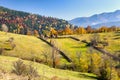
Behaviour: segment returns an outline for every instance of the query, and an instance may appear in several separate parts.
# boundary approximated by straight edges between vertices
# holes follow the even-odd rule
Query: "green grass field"
[[[11,47],[10,44],[6,44],[6,42],[9,38],[13,37],[14,39],[13,43],[17,46],[12,50],[5,50],[3,53],[3,55],[12,56],[23,58],[28,59],[32,59],[33,57],[35,58],[42,59],[43,57],[43,55],[41,54],[47,53],[45,54],[49,53],[50,55],[51,51],[51,47],[39,39],[33,36],[28,36],[16,34],[8,33],[7,34],[4,32],[0,32],[0,47],[5,48],[9,48]]]
[[[72,80],[97,80],[93,77],[97,77],[95,75],[86,73],[75,72],[66,70],[63,70],[51,68],[45,65],[34,62],[29,61],[25,60],[23,60],[25,64],[33,64],[31,65],[38,69],[39,75],[40,75],[44,76],[50,79],[51,78],[55,76],[60,77],[62,79],[67,80],[65,79]],[[3,69],[7,71],[7,72],[11,72],[11,71],[13,68],[13,62],[17,61],[18,59],[19,58],[12,57],[0,56],[0,69]]]
[[[0,68],[1,68],[10,72],[12,68],[12,63],[18,59],[19,58],[13,58],[15,57],[24,58],[29,60],[30,59],[34,57],[36,57],[40,59],[43,59],[42,53],[43,54],[45,51],[48,55],[51,54],[51,50],[52,50],[50,46],[45,43],[37,38],[33,36],[26,36],[17,34],[7,33],[7,34],[4,32],[0,32],[0,47],[3,48],[11,48],[10,44],[6,44],[6,42],[9,38],[13,37],[14,39],[13,43],[17,46],[12,50],[13,49],[3,51],[2,55],[6,55],[4,56],[0,56]],[[75,72],[67,70],[54,69],[42,64],[30,62],[31,61],[23,61],[27,64],[32,63],[32,65],[36,67],[38,70],[39,74],[45,76],[49,78],[51,78],[55,76],[57,76],[64,79],[75,80],[93,80],[95,79],[91,77],[95,77],[95,75],[86,73]],[[79,47],[78,42],[74,42],[71,38],[69,43],[68,40],[69,41],[67,38],[65,43],[63,43],[64,45],[69,44],[69,47],[71,44],[71,50],[69,50],[75,53],[74,48],[75,47]],[[73,51],[72,49],[72,45],[75,44],[77,45],[75,46],[73,46]],[[15,56],[13,57],[5,57],[7,56]],[[76,48],[76,51],[79,51],[79,48],[78,49]],[[70,49],[70,47],[67,48]],[[72,44],[70,43],[73,42]],[[68,43],[66,43],[67,41]],[[71,52],[70,54],[72,54]]]
[[[74,40],[69,38],[64,38],[66,39],[54,39],[55,42],[57,47],[64,52],[69,56],[73,56],[76,55],[77,52],[80,52],[85,53],[87,50],[86,44],[79,41]]]
[[[47,44],[41,40],[33,36],[28,36],[16,34],[8,33],[7,34],[4,32],[0,32],[0,48],[7,48],[7,50],[4,50],[2,54],[5,56],[0,56],[0,67],[6,70],[11,71],[12,67],[12,62],[16,61],[19,58],[21,58],[29,60],[33,59],[33,58],[41,60],[43,60],[46,58],[42,55],[44,54],[48,54],[46,55],[51,59],[52,48]],[[82,54],[81,58],[85,59],[87,62],[87,56],[89,46],[86,46],[86,43],[81,42],[82,40],[86,40],[86,41],[90,42],[90,39],[93,34],[84,34],[80,35],[69,35],[75,37],[81,40],[79,41],[77,41],[73,39],[69,38],[53,39],[55,42],[55,46],[59,48],[62,51],[69,57],[74,61],[76,61],[77,55],[77,53],[82,53]],[[45,77],[52,78],[53,76],[57,76],[61,78],[72,80],[93,80],[95,79],[91,77],[93,77],[96,75],[85,73],[75,72],[66,70],[54,69],[42,64],[35,63],[28,61],[23,61],[27,64],[32,63],[38,70],[40,75],[47,76]],[[106,40],[109,44],[109,45],[105,47],[105,50],[112,53],[119,52],[120,50],[120,33],[117,33],[112,32],[108,33],[99,33],[101,41],[102,40],[105,38],[106,38]],[[14,40],[13,42],[16,46],[12,51],[11,46],[7,41],[6,43],[6,41],[13,36]],[[67,63],[63,58],[62,60],[61,58],[59,66],[60,65],[64,64],[63,65]],[[11,57],[5,57],[7,56],[13,56]],[[18,58],[14,58],[14,57],[18,57]],[[50,39],[47,40],[50,41]]]
[[[108,45],[105,49],[112,53],[120,52],[120,33],[111,33],[107,34],[109,46]],[[105,36],[106,36],[106,35],[105,34]]]
[[[119,52],[120,50],[120,32],[116,33],[114,32],[111,32],[107,33],[99,33],[101,41],[102,40],[105,38],[108,40],[106,40],[109,44],[109,45],[105,47],[105,49],[112,53]],[[80,35],[71,35],[74,37],[79,39],[80,40],[85,40],[89,42],[93,34],[84,34]]]
[[[0,47],[5,47],[10,48],[10,46],[4,42],[7,40],[11,37],[12,37],[14,38],[14,42],[16,46],[13,50],[8,50],[4,51],[4,55],[14,56],[23,58],[30,59],[34,57],[42,59],[43,57],[44,56],[40,56],[44,53],[51,53],[51,47],[42,41],[35,37],[31,36],[27,36],[15,34],[7,33],[6,35],[4,32],[0,32]],[[84,40],[88,41],[89,43],[91,36],[94,34],[83,34],[79,35],[70,35],[79,39],[80,39],[80,41],[76,41],[72,39],[68,38],[60,39],[54,39],[56,43],[56,45],[59,49],[67,54],[69,55],[67,56],[74,56],[75,53],[75,56],[77,52],[85,53],[86,52],[88,48],[85,43],[82,43],[81,40]],[[109,46],[106,46],[105,49],[112,53],[115,53],[120,51],[119,48],[120,50],[120,33],[117,33],[111,32],[109,33],[99,33],[101,39],[106,38],[107,38],[107,42],[109,43]]]

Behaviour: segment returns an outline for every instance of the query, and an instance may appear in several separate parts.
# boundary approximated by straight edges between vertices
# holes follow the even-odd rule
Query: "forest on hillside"
[[[51,17],[47,17],[35,14],[27,13],[28,12],[17,11],[2,7],[0,7],[0,26],[2,26],[2,24],[6,24],[9,29],[9,33],[10,32],[21,34],[28,34],[26,33],[31,34],[34,30],[38,31],[42,29],[42,30],[46,30],[45,32],[51,28],[51,27],[57,30],[59,29],[63,29],[65,26],[69,24],[68,22],[62,19],[59,19]],[[27,32],[32,32],[30,33]]]

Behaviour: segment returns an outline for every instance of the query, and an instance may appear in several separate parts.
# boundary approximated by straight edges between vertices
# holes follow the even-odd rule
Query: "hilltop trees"
[[[76,34],[85,34],[86,32],[86,30],[82,27],[78,27],[75,31]]]
[[[50,37],[57,37],[57,31],[53,28],[51,28],[50,31]]]
[[[34,36],[39,37],[39,34],[37,30],[34,30]]]
[[[73,34],[73,32],[70,27],[70,25],[66,25],[65,29],[63,30],[63,34],[68,35]]]
[[[52,26],[52,28],[54,28],[56,30],[60,29],[64,29],[67,24],[68,26],[68,22],[64,20],[51,17],[40,16],[40,15],[35,14],[31,14],[19,11],[12,10],[2,7],[0,7],[0,16],[1,14],[0,19],[1,17],[0,22],[0,24],[6,24],[6,25],[10,30],[8,31],[15,33],[22,34],[26,34],[30,32],[27,32],[28,30],[32,32],[32,34],[34,30],[37,30],[39,34],[40,33],[39,30],[39,24],[42,28],[42,30],[46,30]]]
[[[116,26],[112,26],[109,28],[109,32],[112,32],[117,31],[117,27]]]
[[[105,26],[103,26],[99,28],[99,32],[108,32],[108,28]]]

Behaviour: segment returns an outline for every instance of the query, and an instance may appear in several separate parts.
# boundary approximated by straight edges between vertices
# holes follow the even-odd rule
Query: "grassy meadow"
[[[54,40],[56,44],[55,46],[57,46],[60,50],[64,52],[70,57],[76,56],[76,53],[81,52],[82,53],[86,53],[87,49],[87,48],[86,44],[79,41],[74,40],[70,38],[66,38],[62,39],[54,39]]]
[[[101,40],[104,40],[102,39],[106,38],[106,42],[107,41],[109,45],[105,47],[105,49],[112,53],[119,52],[120,50],[120,32],[110,32],[108,33],[98,33]],[[80,41],[85,40],[89,42],[90,42],[90,38],[91,39],[93,34],[84,34],[82,35],[71,35],[74,37],[80,40]]]
[[[91,54],[89,54],[89,45],[88,47],[86,43],[80,42],[83,40],[90,42],[90,40],[93,34],[89,34],[73,35],[69,35],[71,36],[80,39],[80,41],[77,41],[73,39],[69,38],[64,38],[58,39],[60,38],[51,39],[55,41],[55,46],[65,53],[67,56],[71,58],[76,65],[77,67],[76,71],[78,70],[79,71],[80,69],[80,72],[70,71],[71,70],[65,70],[55,69],[43,64],[30,61],[26,61],[36,59],[43,61],[45,60],[45,53],[49,59],[53,59],[51,57],[52,51],[52,47],[51,47],[47,44],[41,40],[33,36],[28,36],[16,34],[1,32],[0,33],[0,48],[4,48],[5,50],[1,53],[0,58],[0,68],[7,71],[7,72],[11,72],[11,71],[13,67],[13,62],[17,60],[19,59],[17,58],[22,58],[25,64],[31,64],[37,68],[38,72],[41,76],[44,76],[48,78],[46,79],[51,79],[51,78],[56,76],[60,78],[62,79],[60,80],[96,80],[95,78],[96,76],[90,73],[86,73],[84,72],[88,72],[90,63],[90,58],[94,59],[93,60],[94,66],[92,64],[93,69],[97,70],[102,63],[102,60],[101,55],[103,56],[102,54],[98,52]],[[106,38],[106,41],[110,44],[103,49],[107,50],[109,52],[113,53],[118,52],[120,51],[120,33],[111,32],[109,33],[99,33],[99,36],[101,40],[105,40],[103,39]],[[71,66],[71,63],[69,63],[62,58],[61,57],[60,63],[58,60],[60,66],[69,65]],[[9,38],[11,38],[12,36],[13,40],[14,38],[13,43],[16,45],[14,49],[12,49],[11,43],[8,42]],[[118,66],[118,62],[116,65],[116,63],[112,66]],[[108,65],[110,64],[107,61]],[[50,41],[50,39],[47,40]],[[109,66],[108,68],[110,69]],[[52,64],[51,62],[50,64]]]
[[[0,32],[0,47],[3,48],[7,48],[8,50],[3,51],[3,52],[2,54],[7,56],[11,56],[27,59],[31,59],[36,58],[42,60],[43,58],[43,54],[48,53],[50,54],[51,52],[51,47],[39,39],[33,36],[28,36],[16,34],[8,33],[7,34],[4,32]],[[10,43],[5,42],[10,39],[8,38],[12,38],[11,37],[14,39],[13,42],[16,46],[12,51]]]
[[[76,72],[67,70],[63,70],[51,68],[45,65],[34,62],[29,61],[25,60],[23,60],[25,64],[32,64],[32,67],[33,65],[36,69],[37,67],[37,70],[40,76],[43,76],[48,78],[43,80],[49,80],[50,79],[51,80],[52,77],[57,76],[59,78],[61,79],[59,80],[97,80],[93,77],[97,77],[95,75],[86,73]],[[0,56],[0,68],[8,72],[9,73],[12,71],[13,67],[13,62],[17,61],[18,59],[19,58],[4,56]]]

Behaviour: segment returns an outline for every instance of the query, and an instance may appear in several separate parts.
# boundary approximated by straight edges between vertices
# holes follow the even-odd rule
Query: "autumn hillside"
[[[43,61],[44,63],[45,56],[44,58],[44,54],[46,54],[50,56],[51,52],[51,47],[42,41],[37,38],[33,36],[27,36],[15,34],[10,33],[0,32],[0,54],[1,52],[0,59],[0,79],[2,79],[4,80],[8,78],[16,80],[17,79],[23,79],[27,77],[21,76],[20,76],[13,74],[15,73],[11,73],[13,68],[13,63],[18,60],[18,58],[24,59],[22,60],[25,64],[29,65],[29,64],[36,68],[37,68],[38,74],[40,75],[40,79],[49,80],[54,80],[51,78],[58,78],[60,80],[96,80],[96,76],[92,74],[88,73],[77,72],[65,70],[55,69],[49,67],[45,65],[40,63],[32,62],[33,61],[38,60],[42,62]],[[15,45],[14,47],[12,46]],[[3,49],[5,50],[2,50]],[[2,75],[3,74],[5,75]]]
[[[22,34],[26,34],[26,31],[32,31],[37,30],[38,32],[39,28],[43,27],[41,28],[44,30],[48,30],[52,27],[56,29],[61,29],[65,28],[66,25],[69,24],[66,20],[54,18],[52,17],[47,17],[36,14],[27,13],[27,12],[13,10],[6,8],[5,8],[1,6],[0,7],[0,24],[6,24],[8,26],[9,30],[9,32],[19,33]],[[24,33],[23,31],[24,29]]]

